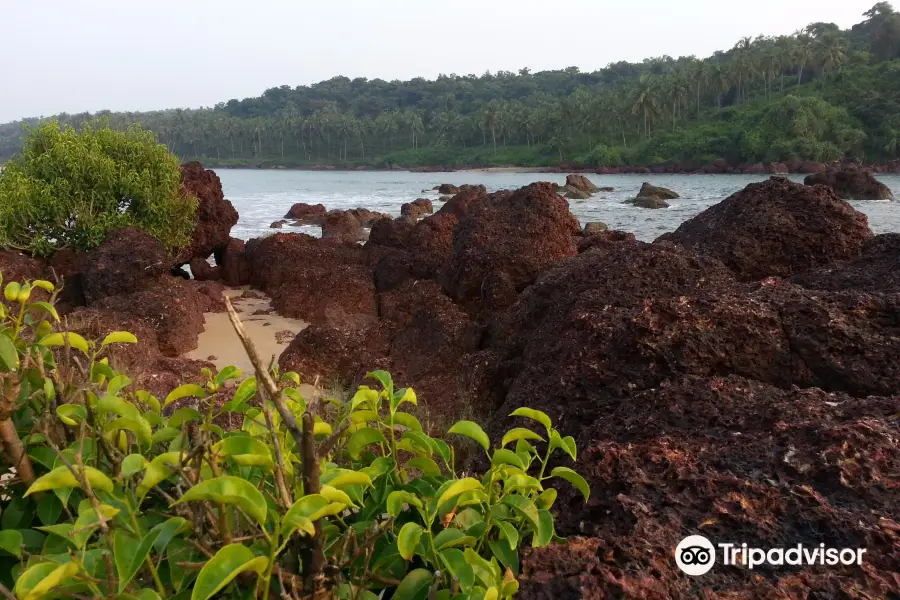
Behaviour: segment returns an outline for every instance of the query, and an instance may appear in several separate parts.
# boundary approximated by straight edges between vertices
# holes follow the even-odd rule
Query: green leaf
[[[110,380],[107,387],[107,395],[115,396],[123,389],[132,383],[132,380],[123,375],[118,375]]]
[[[567,481],[577,488],[583,494],[586,504],[590,495],[590,490],[589,486],[582,476],[581,476],[572,469],[565,467],[556,467],[551,472],[551,476],[561,478]]]
[[[557,449],[563,449],[574,461],[576,458],[574,437],[568,436],[566,438],[562,438],[556,430],[552,430],[550,436],[549,449],[551,453]]]
[[[417,400],[416,395],[412,388],[402,388],[393,394],[391,400],[391,412],[394,413],[401,404],[410,403],[417,406]]]
[[[507,432],[503,437],[501,443],[501,447],[504,447],[513,442],[521,440],[531,440],[546,441],[540,435],[526,428],[514,428]]]
[[[445,463],[449,466],[452,453],[449,445],[441,439],[430,438],[430,443],[435,452],[442,458]]]
[[[404,504],[419,509],[423,509],[423,505],[420,499],[415,495],[409,492],[403,491],[393,491],[388,496],[386,504],[387,513],[396,518],[402,512]]]
[[[184,407],[175,411],[167,421],[167,426],[171,428],[179,429],[186,423],[194,421],[199,421],[203,419],[203,415],[195,409],[190,407]]]
[[[489,451],[490,443],[488,436],[478,424],[471,421],[459,421],[451,427],[447,434],[459,434],[471,438],[481,445],[486,452]]]
[[[257,389],[257,381],[255,377],[249,377],[241,382],[230,401],[225,405],[225,409],[232,411],[255,396]]]
[[[159,529],[152,530],[139,542],[118,528],[113,535],[113,552],[118,578],[118,592],[123,593],[144,562],[161,532]]]
[[[512,451],[504,448],[495,450],[490,463],[494,466],[504,464],[513,466],[523,470],[526,468],[520,457]]]
[[[405,465],[409,468],[413,468],[417,469],[427,476],[439,477],[441,474],[441,469],[431,458],[425,457],[418,457],[409,460]]]
[[[359,386],[351,401],[351,411],[355,411],[358,407],[362,406],[366,410],[377,411],[379,404],[379,395],[378,391],[372,389],[367,386]]]
[[[167,396],[163,404],[163,408],[178,400],[187,397],[196,397],[202,399],[206,397],[206,392],[204,388],[195,384],[182,384],[170,392]]]
[[[32,280],[32,286],[38,288],[42,289],[47,292],[51,294],[56,290],[55,286],[52,282],[45,280]],[[2,282],[2,278],[0,278],[0,282]]]
[[[473,569],[466,561],[463,551],[453,548],[439,551],[439,555],[453,577],[459,582],[461,590],[468,594],[474,585],[475,581],[475,577]]]
[[[17,530],[4,530],[0,532],[0,548],[6,552],[20,558],[22,552],[22,548],[24,541],[22,533]]]
[[[530,523],[534,531],[538,531],[539,526],[538,521],[539,517],[538,510],[533,502],[522,496],[514,495],[509,495],[503,498],[501,502],[508,505],[518,513],[526,518]]]
[[[78,563],[70,562],[60,565],[50,562],[42,562],[31,566],[22,573],[16,580],[14,591],[16,596],[20,600],[37,600],[45,596],[57,587],[69,582],[82,569]]]
[[[237,477],[225,475],[201,482],[189,490],[172,505],[192,501],[201,501],[212,502],[236,506],[242,510],[250,517],[262,526],[265,522],[267,511],[267,505],[264,497],[260,491],[247,480]]]
[[[268,446],[259,440],[245,435],[224,438],[212,446],[212,450],[222,457],[229,457],[237,464],[244,466],[260,466],[271,470],[274,465],[271,453]]]
[[[251,571],[260,576],[264,573],[268,565],[268,558],[255,556],[251,550],[239,543],[234,543],[221,548],[204,566],[200,571],[194,584],[190,600],[209,600],[241,573]]]
[[[52,317],[56,321],[60,321],[59,316],[54,306],[48,302],[42,301],[31,303],[28,307],[29,310],[36,309],[42,310]]]
[[[54,490],[69,488],[81,488],[80,484],[68,467],[63,466],[54,469],[36,480],[29,489],[25,492],[25,496],[41,491]],[[84,467],[84,475],[94,490],[111,492],[113,488],[113,483],[105,474],[98,470],[91,467]]]
[[[548,488],[541,493],[535,501],[536,506],[540,509],[550,509],[554,503],[558,494],[556,489]]]
[[[181,451],[175,451],[162,454],[154,458],[147,467],[142,481],[136,489],[137,497],[142,500],[145,495],[155,486],[163,481],[172,474],[173,470],[170,465],[179,465],[184,455]]]
[[[516,574],[519,570],[519,559],[518,554],[515,550],[510,548],[508,544],[504,541],[498,540],[489,540],[488,543],[494,557],[498,559],[501,564],[510,569]]]
[[[543,547],[549,545],[554,533],[554,527],[553,518],[550,512],[546,510],[539,510],[538,528],[533,539],[532,544],[535,547]]]
[[[519,533],[513,525],[505,521],[500,521],[496,523],[500,531],[502,536],[507,542],[511,550],[515,550],[517,548],[519,539]]]
[[[37,516],[44,525],[51,525],[57,523],[61,514],[63,509],[62,502],[55,496],[49,496],[37,503]]]
[[[515,410],[509,416],[521,416],[536,421],[545,427],[549,434],[552,424],[551,420],[547,414],[541,411],[523,407]]]
[[[418,524],[413,522],[409,522],[404,525],[399,532],[397,542],[400,555],[406,560],[411,560],[415,553],[417,546],[424,529]]]
[[[407,574],[394,591],[392,600],[425,600],[434,578],[433,574],[428,569],[415,569]]]
[[[477,539],[471,536],[468,536],[462,531],[453,527],[450,527],[442,531],[434,537],[434,542],[435,548],[439,551],[463,545],[473,546],[477,543]]]
[[[20,529],[28,526],[32,521],[35,509],[32,504],[31,500],[22,496],[14,495],[9,504],[4,509],[0,518],[0,527],[5,530],[14,529]]]
[[[154,432],[151,438],[151,442],[152,444],[168,442],[180,436],[182,432],[178,429],[169,427],[164,427]]]
[[[393,383],[391,375],[387,372],[383,370],[377,370],[366,374],[366,379],[375,379],[382,385],[383,389],[389,393],[392,393],[393,389]]]
[[[328,478],[323,476],[322,482],[331,486],[339,489],[346,486],[361,485],[368,487],[372,486],[372,481],[369,476],[362,472],[344,469],[335,469],[328,472]]]
[[[129,477],[145,469],[150,464],[141,454],[130,454],[123,459],[121,465],[121,474],[126,477]]]
[[[443,493],[434,505],[434,509],[439,509],[446,502],[465,492],[476,489],[482,489],[483,487],[480,481],[473,478],[465,478],[453,482]]]
[[[65,346],[67,340],[70,347],[77,349],[89,355],[89,346],[87,342],[83,337],[76,333],[70,332],[56,333],[52,333],[46,336],[39,341],[39,345],[46,347],[56,347]]]
[[[107,335],[102,342],[102,347],[114,343],[119,343],[136,344],[138,341],[136,337],[132,333],[124,331],[114,331]]]
[[[0,360],[7,371],[15,371],[19,366],[19,355],[12,340],[6,334],[0,334]]]
[[[400,425],[410,430],[420,432],[423,430],[419,420],[411,414],[403,412],[396,412],[393,416],[393,421],[395,425]]]
[[[387,443],[384,435],[378,430],[370,427],[366,427],[356,431],[349,439],[346,445],[347,450],[353,460],[359,460],[363,449],[370,444],[383,443]]]
[[[215,383],[220,386],[229,380],[240,378],[244,373],[237,367],[229,365],[223,368],[217,375],[215,379]]]
[[[493,564],[489,562],[480,556],[472,548],[467,548],[464,552],[465,561],[472,567],[476,578],[480,580],[486,587],[490,587],[500,582],[499,566],[495,568]]]
[[[314,522],[319,519],[334,514],[338,514],[346,508],[346,504],[339,502],[332,502],[325,496],[321,494],[311,494],[303,497],[295,502],[283,517],[281,527],[283,537],[289,537],[293,532],[300,530],[311,536],[315,535]]]

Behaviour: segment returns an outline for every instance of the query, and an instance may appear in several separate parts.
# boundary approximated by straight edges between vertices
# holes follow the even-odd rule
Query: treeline
[[[866,12],[864,21],[845,31],[830,23],[814,23],[790,36],[745,38],[730,49],[707,58],[662,56],[637,63],[618,62],[590,74],[573,67],[558,71],[439,76],[436,80],[385,81],[338,77],[309,86],[271,88],[260,97],[226,101],[213,108],[132,113],[62,114],[57,119],[73,126],[100,117],[119,130],[139,122],[179,156],[223,163],[459,163],[463,162],[539,164],[560,161],[580,161],[607,164],[726,158],[737,161],[783,160],[793,156],[814,160],[828,160],[850,155],[873,160],[896,157],[900,140],[900,99],[896,58],[900,58],[900,15],[885,1]],[[22,122],[0,126],[0,160],[19,150]]]

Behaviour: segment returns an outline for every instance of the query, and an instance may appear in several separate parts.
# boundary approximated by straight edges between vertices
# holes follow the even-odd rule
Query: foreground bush
[[[144,391],[132,390],[130,378],[110,368],[107,351],[116,345],[138,342],[129,332],[114,332],[98,343],[57,330],[53,301],[33,302],[33,291],[55,293],[52,283],[7,284],[0,310],[0,370],[4,393],[0,424],[5,461],[17,471],[2,497],[0,579],[19,599],[70,597],[127,598],[378,598],[508,598],[518,590],[519,547],[546,545],[556,539],[551,512],[557,491],[548,484],[566,479],[588,497],[587,484],[571,468],[550,465],[554,453],[576,459],[574,439],[560,436],[544,413],[522,408],[513,413],[535,428],[512,428],[494,450],[480,425],[465,420],[454,425],[448,434],[467,437],[487,453],[491,467],[482,477],[457,476],[456,452],[447,442],[427,435],[409,408],[418,402],[412,388],[396,388],[388,372],[371,372],[372,387],[361,386],[348,402],[305,400],[297,390],[297,374],[259,371],[247,379],[233,366],[215,373],[204,369],[205,385],[183,384],[161,401]],[[255,366],[261,365],[250,343],[245,342]],[[232,308],[230,313],[240,336],[242,329]]]
[[[169,250],[177,250],[190,242],[197,199],[182,197],[177,158],[155,139],[153,134],[134,126],[123,132],[84,125],[79,132],[68,126],[61,129],[55,121],[30,131],[21,154],[11,160],[0,173],[0,245],[24,248],[38,256],[46,256],[61,248],[84,250],[99,246],[108,230],[126,226],[138,227],[159,238]]]

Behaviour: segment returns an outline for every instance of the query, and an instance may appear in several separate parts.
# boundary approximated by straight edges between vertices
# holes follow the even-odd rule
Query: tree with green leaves
[[[197,200],[182,194],[178,161],[154,135],[135,125],[118,132],[103,124],[98,126],[84,125],[79,131],[52,121],[30,131],[21,154],[12,159],[0,173],[0,245],[25,249],[37,256],[47,256],[62,248],[88,250],[101,244],[109,230],[130,225],[146,231],[159,239],[169,251],[175,252],[188,244],[193,230]]]

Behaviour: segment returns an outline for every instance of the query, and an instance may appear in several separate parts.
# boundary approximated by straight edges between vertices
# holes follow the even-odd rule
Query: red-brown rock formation
[[[821,173],[807,176],[804,180],[805,185],[824,185],[830,187],[839,197],[849,200],[894,200],[893,192],[887,186],[880,182],[868,171],[841,171],[837,172]]]

